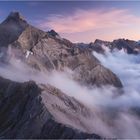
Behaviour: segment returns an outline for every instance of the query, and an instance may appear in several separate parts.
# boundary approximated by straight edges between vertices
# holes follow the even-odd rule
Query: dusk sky
[[[96,39],[108,40],[109,41],[120,38],[125,38],[135,40],[140,40],[140,1],[120,1],[116,2],[110,1],[41,1],[43,2],[35,1],[20,1],[22,2],[16,1],[6,2],[0,1],[0,21],[2,22],[8,14],[12,11],[19,11],[28,22],[33,25],[37,27],[46,31],[52,29],[59,33],[62,37],[66,38],[74,42],[92,42]]]

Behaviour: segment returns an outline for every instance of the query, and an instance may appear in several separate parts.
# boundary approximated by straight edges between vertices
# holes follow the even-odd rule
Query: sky
[[[11,11],[19,11],[28,22],[33,25],[45,31],[52,29],[59,33],[61,37],[66,38],[73,42],[82,42],[87,43],[92,42],[96,39],[111,41],[115,39],[122,38],[134,40],[140,40],[140,1],[128,1],[123,1],[0,1],[0,21],[2,22],[7,16]]]

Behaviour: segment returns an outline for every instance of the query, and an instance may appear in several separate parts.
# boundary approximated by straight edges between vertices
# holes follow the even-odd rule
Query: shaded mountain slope
[[[0,77],[0,109],[0,138],[100,138],[98,135],[86,133],[88,126],[84,120],[90,116],[90,110],[76,100],[63,94],[61,91],[49,85],[42,85],[41,84],[39,88],[35,83],[31,81],[24,83],[20,83],[9,81],[11,80],[4,79]],[[81,120],[81,124],[77,125]]]

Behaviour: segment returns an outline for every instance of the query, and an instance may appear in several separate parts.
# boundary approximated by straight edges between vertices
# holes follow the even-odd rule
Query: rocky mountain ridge
[[[90,51],[81,49],[76,47],[75,46],[74,44],[67,40],[53,36],[48,33],[42,31],[30,25],[24,20],[19,18],[19,13],[15,13],[14,15],[13,13],[8,16],[8,18],[0,25],[0,30],[3,30],[6,34],[3,34],[4,38],[8,38],[6,37],[8,36],[10,31],[13,35],[15,33],[17,36],[14,37],[15,40],[5,41],[4,43],[3,37],[1,42],[6,46],[2,46],[8,48],[9,46],[12,48],[18,48],[21,53],[23,60],[31,66],[39,70],[45,70],[49,71],[53,69],[61,70],[62,71],[66,66],[74,72],[74,78],[79,81],[83,84],[92,85],[90,86],[95,85],[99,86],[105,84],[110,84],[115,86],[116,87],[122,87],[121,81],[117,77],[117,76],[108,69],[103,66],[102,65],[93,55]],[[11,21],[10,23],[8,22],[12,20],[12,25],[13,24],[19,28],[15,32],[15,27],[14,29],[10,27],[9,32],[4,31],[3,25],[3,23],[5,27],[7,24],[11,24]],[[104,75],[104,76],[99,77],[100,81],[98,81],[98,77],[93,73],[95,73],[94,69],[100,73],[97,75]],[[110,78],[105,75],[110,75],[112,76]],[[25,54],[26,58],[23,56]],[[11,20],[9,20],[10,18],[11,16]]]
[[[47,85],[36,84],[35,82],[31,81],[23,83],[16,82],[6,79],[0,75],[0,121],[0,138],[71,138],[100,138],[99,134],[96,135],[91,126],[90,122],[87,121],[94,117],[94,111],[83,104],[74,98],[67,95],[53,85],[45,84]],[[79,84],[89,86],[93,88],[95,86],[102,87],[100,86],[111,85],[118,88],[123,88],[122,84],[119,78],[110,70],[104,67],[96,57],[92,54],[91,50],[76,47],[76,45],[68,40],[62,38],[54,31],[45,32],[32,26],[28,24],[26,20],[22,18],[18,12],[12,12],[6,19],[5,21],[0,24],[0,64],[9,64],[9,60],[13,57],[25,63],[31,68],[48,73],[54,70],[63,72],[66,68],[70,69],[73,73],[71,75]]]
[[[73,121],[77,118],[74,123],[78,124],[76,120],[82,121],[84,115],[80,115],[83,112],[79,112],[80,110],[85,112],[85,118],[88,117],[86,113],[90,113],[90,111],[76,100],[70,97],[68,97],[63,93],[57,89],[49,85],[39,86],[34,83],[36,82],[31,81],[23,83],[19,83],[4,79],[0,77],[0,108],[1,106],[0,113],[0,137],[5,139],[10,138],[10,139],[17,138],[24,138],[22,139],[31,138],[54,138],[52,139],[61,138],[77,138],[75,139],[82,138],[100,138],[98,135],[85,132],[86,131],[84,127],[85,122],[81,122],[81,124],[77,125],[77,129],[72,127],[74,126],[68,122],[67,123],[63,123],[55,119],[57,116],[52,113],[54,111],[59,117],[59,113],[65,117],[60,119],[66,119],[68,114],[71,119],[67,119]],[[66,112],[67,109],[72,111]],[[59,105],[63,102],[63,106]],[[79,119],[77,115],[75,114],[79,114],[79,115]],[[79,106],[82,109],[78,109]]]
[[[76,44],[77,47],[90,49],[91,51],[95,51],[99,53],[105,53],[107,51],[111,52],[116,51],[122,51],[127,54],[139,54],[140,52],[140,46],[139,41],[135,41],[126,39],[118,39],[111,41],[113,42],[107,41],[105,41],[97,39],[95,41],[88,44],[84,44],[83,46],[83,43],[80,43]]]

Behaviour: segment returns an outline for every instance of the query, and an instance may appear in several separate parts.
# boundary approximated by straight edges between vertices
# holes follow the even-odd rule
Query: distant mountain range
[[[88,48],[99,53],[103,53],[107,51],[113,52],[114,51],[123,51],[124,53],[131,54],[139,54],[140,52],[140,43],[139,41],[135,41],[126,39],[121,39],[113,40],[112,42],[100,40],[98,39],[96,39],[95,42],[92,42],[88,44],[81,43],[77,43],[76,45],[77,47]]]
[[[31,68],[48,74],[54,70],[62,72],[67,68],[72,71],[71,77],[81,85],[85,85],[89,87],[111,85],[121,90],[123,86],[119,78],[110,70],[102,65],[100,61],[92,54],[92,50],[100,53],[104,53],[107,51],[123,51],[129,54],[138,54],[140,51],[140,43],[135,41],[120,39],[109,42],[96,39],[94,43],[85,44],[81,43],[73,43],[66,39],[61,38],[59,34],[53,30],[45,32],[32,26],[17,12],[11,12],[7,18],[0,24],[0,65],[4,64],[8,65],[10,60],[13,57],[25,63]],[[58,138],[62,139],[67,138],[67,139],[74,138],[74,139],[81,138],[87,139],[88,138],[99,138],[104,137],[91,131],[90,127],[86,120],[87,120],[93,115],[91,109],[86,107],[86,106],[74,98],[67,95],[53,85],[46,84],[46,85],[35,83],[34,81],[24,82],[16,82],[1,76],[0,81],[0,138],[51,138]]]

